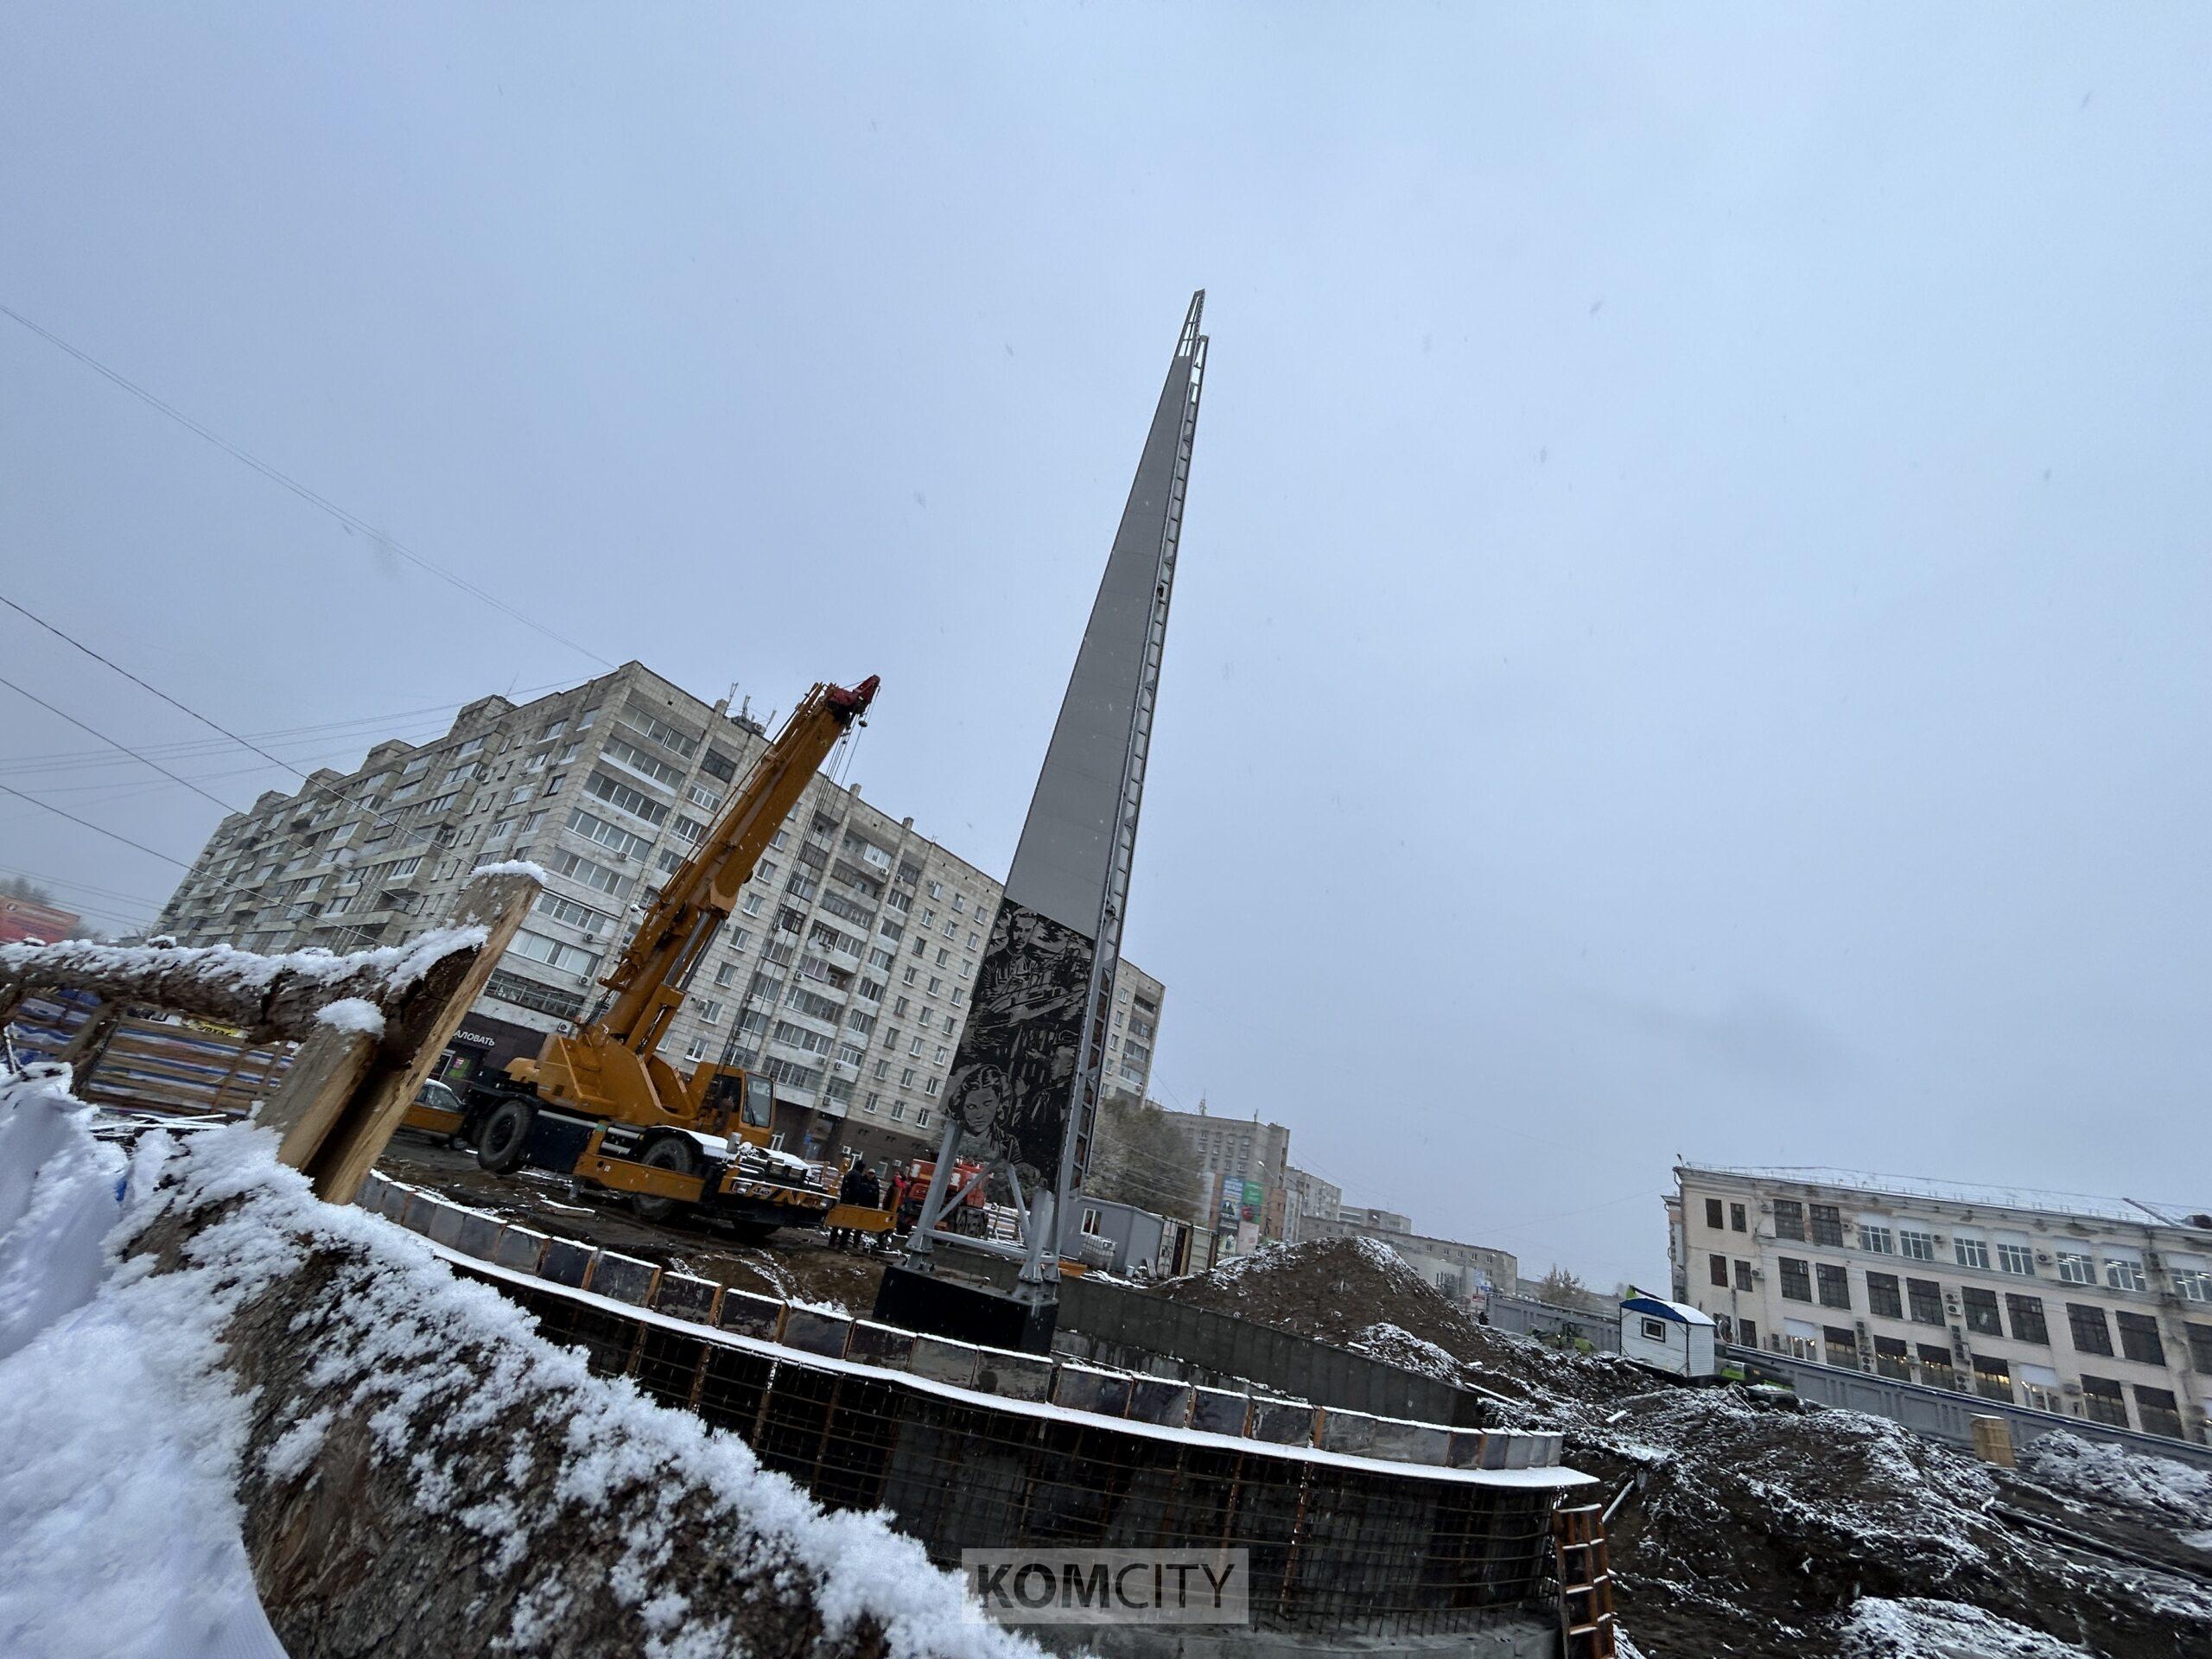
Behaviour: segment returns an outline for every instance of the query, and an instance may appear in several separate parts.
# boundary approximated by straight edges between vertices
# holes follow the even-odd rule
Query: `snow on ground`
[[[2088,1651],[1970,1605],[1932,1599],[1864,1597],[1855,1603],[1845,1628],[1839,1659],[2093,1659]]]
[[[1352,1344],[1354,1348],[1387,1363],[1433,1378],[1455,1383],[1460,1381],[1463,1367],[1459,1362],[1440,1346],[1422,1338],[1394,1324],[1385,1322],[1370,1325]]]
[[[2075,1497],[2132,1505],[2166,1518],[2194,1548],[2212,1548],[2212,1471],[2066,1433],[2039,1436],[2019,1452],[2020,1466],[2041,1483]]]
[[[221,1372],[220,1307],[183,1276],[114,1274],[102,1241],[138,1198],[124,1153],[86,1132],[88,1112],[60,1092],[67,1071],[56,1065],[0,1095],[0,1397],[10,1402],[13,1428],[0,1442],[0,1649],[22,1659],[213,1659],[283,1653],[262,1612],[241,1540],[234,1479],[245,1425],[242,1407]]]
[[[245,1464],[255,1396],[237,1390],[224,1343],[233,1325],[282,1294],[310,1257],[335,1274],[300,1351],[310,1386],[369,1433],[378,1457],[404,1470],[416,1508],[490,1542],[487,1572],[529,1574],[496,1604],[506,1641],[521,1647],[576,1606],[569,1522],[619,1512],[624,1557],[587,1592],[630,1611],[659,1653],[726,1652],[744,1645],[743,1605],[691,1606],[671,1576],[682,1560],[745,1563],[812,1603],[833,1636],[867,1615],[880,1622],[893,1654],[989,1659],[1037,1651],[1020,1638],[973,1618],[958,1583],[874,1516],[824,1513],[791,1482],[764,1471],[741,1441],[588,1371],[581,1353],[543,1343],[525,1313],[485,1287],[456,1279],[420,1242],[362,1211],[321,1204],[297,1173],[274,1163],[272,1136],[246,1125],[139,1138],[129,1155],[92,1137],[91,1110],[65,1094],[65,1070],[44,1066],[0,1088],[0,1394],[15,1409],[17,1428],[0,1444],[0,1651],[15,1659],[214,1659],[280,1652],[262,1615],[242,1540],[241,1483],[293,1479],[314,1463],[332,1416],[307,1414]],[[192,1217],[168,1270],[121,1248],[154,1223]],[[506,1479],[487,1493],[480,1477],[486,1435],[501,1431]],[[550,1491],[550,1501],[524,1505],[512,1493]]]

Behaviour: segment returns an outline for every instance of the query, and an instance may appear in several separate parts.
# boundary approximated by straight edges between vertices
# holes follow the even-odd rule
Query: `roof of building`
[[[1680,1172],[1784,1181],[1891,1197],[1913,1198],[1948,1203],[2051,1213],[2129,1224],[2202,1229],[2212,1228],[2212,1205],[2156,1203],[2062,1192],[1967,1184],[1916,1177],[1881,1174],[1827,1166],[1745,1166],[1684,1163]]]

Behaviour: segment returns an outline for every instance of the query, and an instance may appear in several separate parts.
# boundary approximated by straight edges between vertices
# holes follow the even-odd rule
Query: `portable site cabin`
[[[1621,1352],[1627,1359],[1671,1376],[1692,1379],[1710,1378],[1716,1375],[1714,1322],[1695,1307],[1647,1295],[1636,1295],[1620,1303]]]

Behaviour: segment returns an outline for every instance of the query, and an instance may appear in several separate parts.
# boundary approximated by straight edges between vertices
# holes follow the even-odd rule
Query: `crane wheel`
[[[500,1102],[486,1117],[477,1140],[476,1154],[480,1167],[493,1173],[509,1173],[519,1167],[523,1160],[524,1148],[535,1118],[535,1109],[529,1101],[511,1097]]]
[[[637,1160],[645,1166],[694,1177],[702,1173],[703,1163],[696,1147],[687,1136],[666,1134],[648,1144]],[[641,1193],[631,1194],[633,1209],[641,1218],[656,1222],[664,1221],[682,1206],[678,1200]]]

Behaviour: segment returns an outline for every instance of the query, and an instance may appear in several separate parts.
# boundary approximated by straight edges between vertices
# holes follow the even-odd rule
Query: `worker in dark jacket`
[[[864,1169],[856,1158],[846,1169],[840,1183],[839,1198],[841,1205],[860,1205],[862,1202]],[[836,1229],[832,1230],[830,1243],[833,1248],[842,1249],[850,1248],[855,1236],[850,1229]]]

